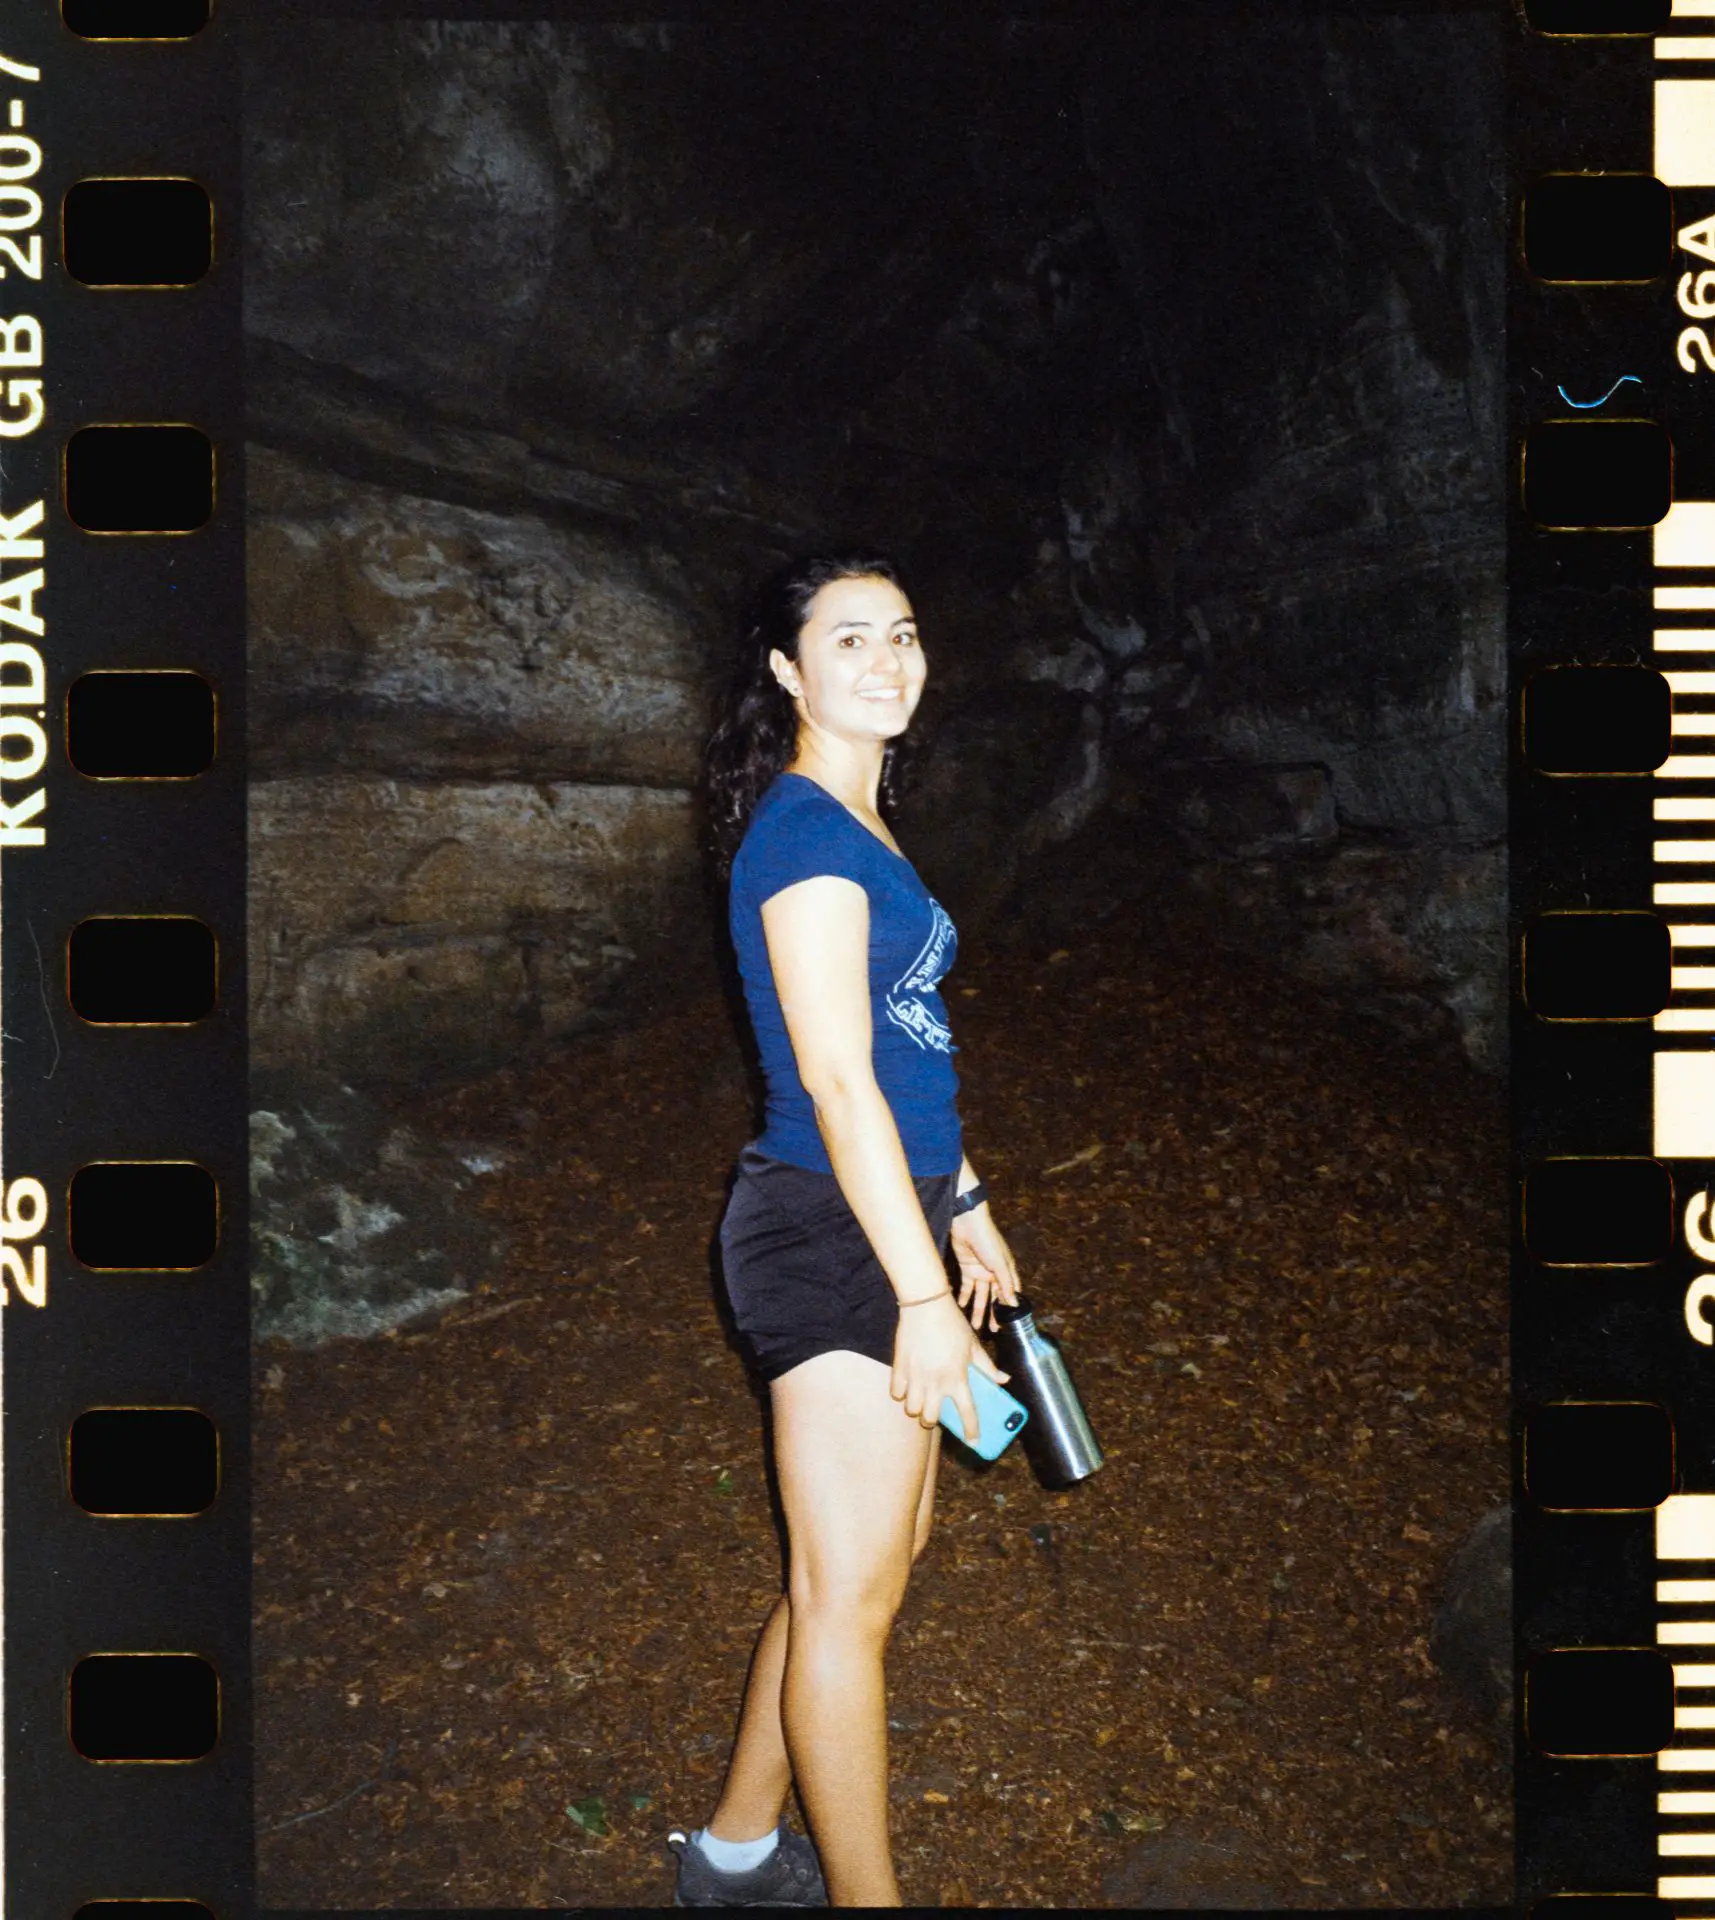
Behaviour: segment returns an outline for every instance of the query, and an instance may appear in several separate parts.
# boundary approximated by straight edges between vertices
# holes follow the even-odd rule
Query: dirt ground
[[[989,1469],[947,1451],[933,1539],[897,1622],[889,1664],[895,1850],[908,1904],[1499,1906],[1511,1900],[1510,1779],[1478,1718],[1426,1658],[1433,1596],[1451,1549],[1506,1492],[1504,1100],[1447,1045],[1400,1044],[1347,1009],[1197,949],[1170,950],[1114,920],[1066,950],[963,955],[945,986],[958,1040],[966,1140],[1046,1326],[1062,1340],[1108,1461],[1071,1493],[1044,1492],[1017,1448]],[[781,1578],[759,1405],[718,1316],[710,1247],[750,1111],[725,1005],[715,998],[630,1037],[607,1037],[425,1104],[422,1125],[489,1146],[504,1164],[476,1187],[512,1238],[508,1267],[437,1324],[370,1343],[258,1352],[255,1436],[258,1898],[266,1908],[661,1906],[674,1884],[664,1832],[707,1818],[724,1764],[753,1637]]]

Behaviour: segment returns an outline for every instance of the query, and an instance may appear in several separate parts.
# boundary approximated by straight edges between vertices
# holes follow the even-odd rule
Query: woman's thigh
[[[790,1539],[790,1588],[795,1602],[897,1607],[911,1563],[914,1538],[927,1528],[926,1499],[931,1499],[936,1437],[908,1415],[889,1392],[890,1369],[864,1354],[836,1350],[809,1359],[772,1382],[776,1466]]]

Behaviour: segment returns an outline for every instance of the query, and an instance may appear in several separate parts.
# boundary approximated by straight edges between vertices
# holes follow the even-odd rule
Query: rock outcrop
[[[313,1346],[340,1337],[371,1337],[453,1305],[502,1257],[504,1241],[464,1200],[474,1182],[497,1168],[493,1153],[476,1142],[429,1141],[355,1088],[327,1075],[263,1073],[253,1082],[250,1147],[253,1265],[253,1336]]]

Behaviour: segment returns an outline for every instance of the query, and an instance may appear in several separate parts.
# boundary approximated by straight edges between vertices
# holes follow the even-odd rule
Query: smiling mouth
[[[895,701],[903,699],[903,688],[890,688],[864,691],[859,693],[858,697],[870,700],[879,700]]]

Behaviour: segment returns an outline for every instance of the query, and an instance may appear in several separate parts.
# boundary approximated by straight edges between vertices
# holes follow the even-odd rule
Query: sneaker
[[[750,1871],[728,1872],[715,1867],[685,1829],[673,1829],[666,1841],[678,1856],[678,1873],[673,1905],[683,1907],[730,1906],[827,1906],[828,1900],[816,1851],[809,1839],[790,1832],[784,1820],[780,1821],[778,1845],[762,1864]]]

